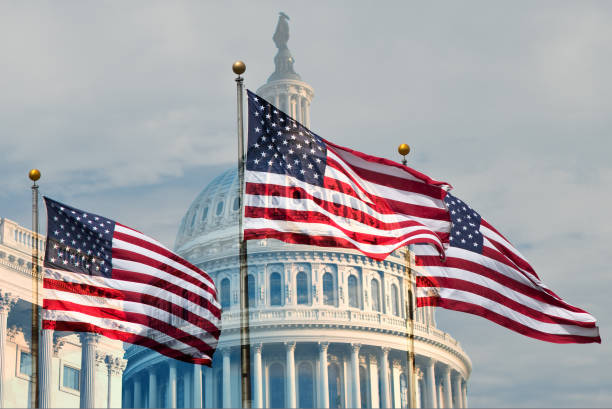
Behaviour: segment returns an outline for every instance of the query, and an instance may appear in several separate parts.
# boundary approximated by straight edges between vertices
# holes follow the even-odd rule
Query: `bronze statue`
[[[294,60],[287,46],[287,43],[289,39],[289,27],[288,23],[289,17],[285,13],[280,12],[276,29],[272,39],[279,50],[274,59],[275,63],[275,72],[269,77],[268,82],[277,80],[290,79],[301,80],[301,77],[294,71],[293,66]]]

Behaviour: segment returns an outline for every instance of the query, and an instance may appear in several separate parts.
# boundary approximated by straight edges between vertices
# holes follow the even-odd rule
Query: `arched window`
[[[313,370],[311,365],[307,363],[303,363],[299,365],[298,374],[298,380],[299,408],[311,408],[315,407],[314,403],[314,381]]]
[[[202,221],[206,221],[208,214],[208,207],[209,206],[205,207],[202,213],[201,219]]]
[[[341,396],[342,388],[339,369],[337,364],[330,364],[328,368],[329,395],[329,408],[337,408],[341,407]]]
[[[399,295],[397,286],[394,283],[391,287],[391,292],[392,314],[396,316],[400,316],[399,305]]]
[[[249,306],[253,306],[255,305],[256,297],[256,288],[255,279],[253,275],[249,274],[247,279],[248,281],[248,292]]]
[[[298,272],[296,282],[297,289],[296,294],[297,292],[297,304],[308,304],[308,283],[307,274],[304,272]]]
[[[355,308],[359,308],[359,291],[357,279],[354,275],[350,275],[348,279],[349,304],[349,306]]]
[[[221,304],[222,308],[228,308],[230,305],[230,281],[228,278],[224,278],[221,282]]]
[[[380,312],[381,310],[380,299],[380,288],[378,280],[374,279],[371,282],[371,292],[372,306],[372,310],[375,311]]]
[[[238,211],[240,207],[240,198],[238,197],[236,197],[233,202],[233,206],[232,207],[233,211]]]
[[[269,408],[281,408],[286,407],[285,402],[285,388],[284,369],[279,363],[275,363],[270,366],[269,371]]]
[[[279,273],[272,273],[270,276],[270,286],[269,284],[270,292],[270,305],[275,306],[280,306],[282,298],[281,295],[281,277]]]
[[[222,214],[224,203],[225,202],[221,201],[217,204],[216,213],[216,215],[219,216]]]
[[[325,305],[335,305],[335,297],[334,288],[333,277],[331,273],[325,273],[323,277],[323,300]]]

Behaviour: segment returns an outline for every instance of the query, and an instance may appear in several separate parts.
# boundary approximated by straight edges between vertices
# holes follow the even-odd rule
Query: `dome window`
[[[303,305],[308,304],[308,280],[306,272],[299,272],[297,275],[296,283],[297,289],[297,304]]]
[[[349,304],[350,307],[355,308],[359,308],[359,291],[358,280],[354,275],[350,275],[348,279]]]
[[[281,277],[279,273],[272,273],[270,276],[270,305],[275,306],[280,306],[282,297],[281,296]]]
[[[221,201],[217,204],[216,213],[216,215],[219,216],[221,215],[223,211],[224,203],[225,202]]]
[[[331,273],[325,273],[323,277],[323,300],[325,305],[335,305],[335,296],[333,278]]]
[[[233,211],[238,211],[240,207],[240,198],[238,197],[236,197],[233,202]]]
[[[221,282],[221,307],[224,308],[229,308],[230,306],[230,281],[228,278],[224,278]]]
[[[396,316],[400,316],[399,307],[399,295],[397,286],[394,283],[391,287],[391,294],[392,314]]]
[[[250,274],[248,276],[248,293],[249,305],[250,307],[255,305],[256,297],[256,287],[254,275]]]
[[[374,279],[371,282],[371,290],[372,310],[375,311],[379,312],[381,311],[380,300],[380,289],[378,280]]]
[[[202,213],[201,219],[204,223],[206,221],[208,213],[208,207],[209,206],[205,207]]]

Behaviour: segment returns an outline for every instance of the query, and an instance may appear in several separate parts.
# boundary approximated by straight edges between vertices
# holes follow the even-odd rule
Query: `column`
[[[437,408],[438,406],[436,393],[435,370],[435,361],[432,359],[430,359],[425,369],[425,381],[427,385],[427,400],[426,405],[431,408]]]
[[[461,380],[461,375],[457,372],[453,378],[454,382],[453,389],[453,398],[455,403],[454,407],[461,408],[463,407],[462,401]]]
[[[156,368],[152,365],[148,370],[148,376],[149,380],[148,389],[148,396],[149,408],[154,408],[158,407],[157,398],[158,393]]]
[[[353,393],[352,400],[352,407],[357,408],[361,408],[361,397],[360,384],[359,361],[359,356],[360,344],[351,344],[351,366],[353,385],[352,389]]]
[[[437,396],[438,400],[439,408],[446,408],[444,400],[444,396],[443,389],[442,381],[440,378],[439,381],[437,384]]]
[[[9,293],[0,293],[0,407],[4,407],[4,384],[3,386],[5,367],[5,356],[6,350],[5,346],[6,342],[7,326],[7,321],[9,312],[16,302],[16,298]]]
[[[262,370],[262,343],[258,343],[253,345],[254,357],[254,372],[253,376],[254,384],[254,403],[253,407],[258,408],[263,408],[263,398],[262,381],[263,377]]]
[[[96,363],[96,348],[99,342],[101,336],[93,333],[81,333],[79,335],[81,342],[81,377],[80,400],[80,408],[91,408],[95,407],[95,390],[94,386]]]
[[[450,372],[450,367],[446,365],[445,365],[443,370],[443,374],[442,383],[443,381],[444,394],[445,408],[451,408],[453,407],[452,402],[451,387]]]
[[[464,380],[462,384],[462,399],[463,407],[466,408],[468,407],[467,396],[467,380]]]
[[[329,394],[328,371],[327,352],[329,343],[325,342],[320,342],[319,345],[320,376],[320,385],[321,383],[320,392],[321,390],[320,399],[320,407],[325,408],[329,408]]]
[[[390,396],[389,373],[390,375],[389,366],[389,354],[390,348],[386,347],[383,347],[381,357],[381,366],[382,386],[381,407],[388,408],[392,406]]]
[[[301,101],[302,99],[300,95],[299,94],[295,96],[295,108],[296,114],[295,118],[298,122],[302,123],[302,105]]]
[[[141,385],[141,381],[137,373],[134,377],[133,382],[133,397],[132,401],[134,409],[135,408],[141,408],[142,406],[141,398],[142,394]],[[93,406],[82,406],[81,404],[81,408],[93,408]]]
[[[121,396],[122,392],[115,392],[116,397],[113,394],[113,384],[113,377],[119,377],[119,381],[118,385],[122,391],[122,380],[121,378],[124,370],[127,364],[127,360],[113,355],[106,355],[104,359],[106,363],[108,372],[107,395],[107,408],[118,408],[122,407]]]
[[[284,96],[284,107],[283,111],[291,116],[292,116],[291,109],[291,95],[289,91],[291,90],[287,89],[287,93]]]
[[[402,367],[400,360],[394,360],[392,366],[393,393],[393,398],[392,407],[397,408],[402,408],[401,384],[400,379]]]
[[[175,360],[170,360],[168,363],[169,368],[168,375],[167,403],[168,408],[177,408],[177,364]]]
[[[286,402],[287,408],[296,408],[296,387],[295,364],[294,353],[296,345],[296,342],[285,342],[286,350],[286,368],[287,372],[286,377],[286,392],[287,390]]]
[[[204,395],[204,406],[207,408],[213,408],[213,385],[212,368],[204,365],[204,386],[205,390]]]
[[[41,334],[39,360],[40,386],[39,393],[39,401],[41,408],[51,408],[51,394],[52,388],[51,384],[52,370],[53,342],[53,330],[49,329],[42,329]]]
[[[381,407],[380,403],[379,388],[378,364],[376,356],[371,355],[369,358],[369,368],[370,384],[371,408],[377,408]]]
[[[194,406],[192,404],[191,406],[190,398],[192,394],[191,389],[191,377],[189,371],[185,371],[183,367],[182,373],[183,373],[182,379],[183,385],[183,407],[186,408],[190,408]]]
[[[223,408],[232,408],[231,397],[231,379],[230,372],[231,368],[230,353],[231,352],[229,348],[222,349],[223,365]],[[240,388],[240,386],[237,387]]]
[[[202,389],[203,389],[202,370],[202,365],[193,364],[193,371],[192,378],[193,376],[192,391],[192,407],[197,408],[203,408]]]
[[[423,406],[427,407],[426,406],[426,404],[422,405],[421,402],[421,392],[420,383],[423,378],[423,373],[421,369],[417,367],[415,370],[414,374],[415,378],[414,382],[415,390],[415,406],[416,408],[420,408]]]

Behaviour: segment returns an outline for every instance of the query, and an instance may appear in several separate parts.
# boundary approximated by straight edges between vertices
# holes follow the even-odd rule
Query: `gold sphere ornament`
[[[234,62],[232,66],[232,69],[235,74],[239,75],[243,74],[246,70],[246,66],[244,62],[239,60],[235,62]]]
[[[406,156],[410,151],[410,147],[408,144],[402,143],[404,144],[399,145],[398,150],[399,154],[403,156]]]
[[[39,180],[41,176],[41,172],[37,169],[33,169],[29,171],[29,179],[35,182],[35,181]]]

